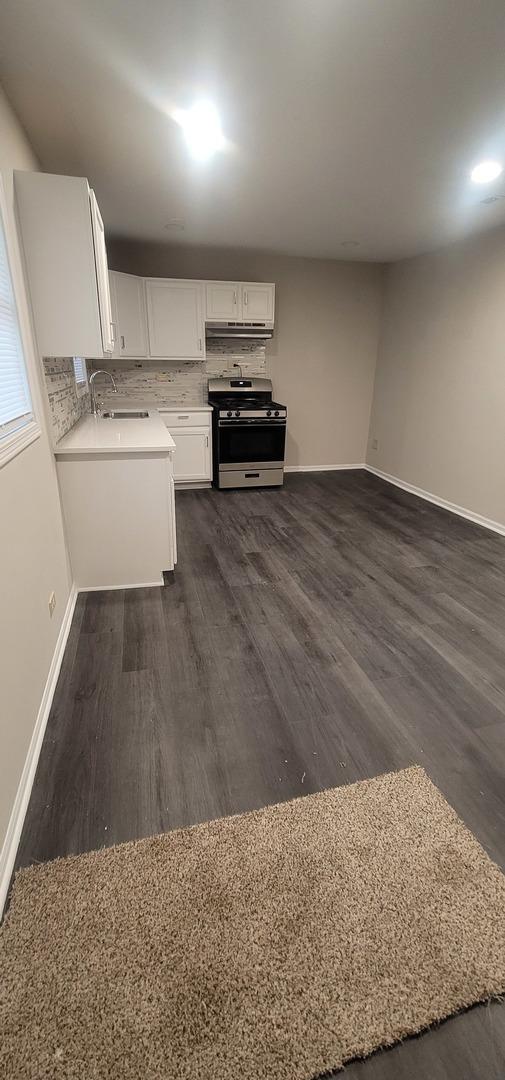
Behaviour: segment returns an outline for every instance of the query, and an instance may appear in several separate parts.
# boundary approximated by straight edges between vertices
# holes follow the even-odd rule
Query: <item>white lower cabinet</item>
[[[75,582],[79,589],[103,589],[163,585],[163,571],[174,570],[177,557],[174,487],[171,452],[117,452],[60,454],[57,459],[57,469],[71,563]]]
[[[209,408],[193,409],[185,411],[177,409],[160,410],[161,415],[176,445],[173,461],[173,475],[176,486],[209,486],[212,479],[211,414]]]
[[[176,445],[176,449],[174,461],[174,482],[192,482],[210,480],[210,449],[209,445],[210,439],[208,432],[199,429],[191,430],[176,429],[171,433]]]

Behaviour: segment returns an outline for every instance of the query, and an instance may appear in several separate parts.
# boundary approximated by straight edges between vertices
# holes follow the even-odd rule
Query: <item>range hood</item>
[[[273,337],[274,329],[274,325],[272,321],[260,322],[250,322],[227,321],[206,321],[205,328],[206,339],[211,339],[218,338],[268,340]]]

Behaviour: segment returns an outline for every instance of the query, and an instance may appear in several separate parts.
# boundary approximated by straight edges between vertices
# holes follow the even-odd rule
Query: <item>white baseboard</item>
[[[453,503],[390,474],[384,472],[366,463],[363,468],[382,479],[404,490],[485,528],[501,535],[505,535],[505,525],[494,521],[457,504]]]
[[[324,465],[288,465],[283,468],[286,473],[297,472],[314,472],[327,471],[348,470],[367,469],[366,465],[362,463],[354,463],[350,464]]]
[[[175,491],[190,490],[204,490],[211,489],[212,485],[211,481],[175,481],[174,483]]]
[[[397,477],[382,471],[367,463],[358,464],[322,465],[309,466],[303,465],[285,466],[285,472],[313,472],[363,469],[394,485],[431,503],[496,533],[505,536],[505,525],[483,516],[457,504],[451,502],[405,481]]]
[[[136,583],[117,584],[109,585],[106,584],[94,586],[83,586],[77,588],[77,593],[86,593],[96,591],[114,591],[131,589],[135,589],[155,587],[160,587],[164,585],[164,580],[163,577],[155,581],[151,581]]]
[[[28,751],[14,803],[5,838],[0,854],[0,919],[4,910],[18,846],[29,801],[41,748],[66,645],[74,611],[78,591],[73,584],[68,600],[55,648]]]

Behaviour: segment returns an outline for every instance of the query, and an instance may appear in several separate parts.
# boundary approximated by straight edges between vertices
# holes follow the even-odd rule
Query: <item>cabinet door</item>
[[[176,446],[174,457],[174,481],[190,481],[211,480],[210,442],[208,430],[192,430],[175,428],[169,429]]]
[[[170,534],[169,539],[169,563],[165,569],[173,569],[177,562],[177,542],[176,527],[175,504],[175,489],[174,484],[172,455],[167,456],[167,470],[169,513],[169,530]]]
[[[103,350],[104,354],[112,354],[114,346],[112,323],[112,318],[105,236],[103,223],[94,192],[90,189],[89,195],[94,247],[96,275]]]
[[[116,327],[116,342],[114,355],[126,357],[144,357],[148,355],[147,325],[143,279],[135,276],[115,271],[110,271],[111,289],[115,301]]]
[[[234,320],[241,317],[240,312],[240,283],[234,282],[215,281],[206,283],[206,320]]]
[[[178,358],[191,357],[204,357],[203,287],[200,282],[166,279],[146,279],[146,291],[150,355],[154,357]]]
[[[109,289],[111,308],[111,324],[113,344],[112,358],[119,358],[120,354],[118,332],[118,317],[116,291],[115,275],[115,271],[109,271]]]
[[[245,321],[272,321],[274,317],[275,285],[266,283],[242,283],[241,287],[242,307],[242,313],[241,318]]]
[[[21,234],[38,350],[42,356],[53,357],[82,356],[92,358],[103,358],[103,347],[89,186],[85,178],[15,170],[14,177],[18,221]]]

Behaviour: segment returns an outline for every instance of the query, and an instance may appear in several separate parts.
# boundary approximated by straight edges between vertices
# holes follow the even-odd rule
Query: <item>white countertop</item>
[[[115,408],[121,408],[125,411],[148,411],[149,416],[145,418],[127,419],[105,419],[86,413],[57,444],[54,451],[55,455],[71,454],[88,455],[103,453],[127,453],[170,452],[175,450],[175,443],[157,409],[131,403],[126,407],[115,404]]]
[[[205,404],[191,404],[186,402],[178,405],[158,405],[159,412],[164,413],[202,412],[212,413],[212,406]]]

